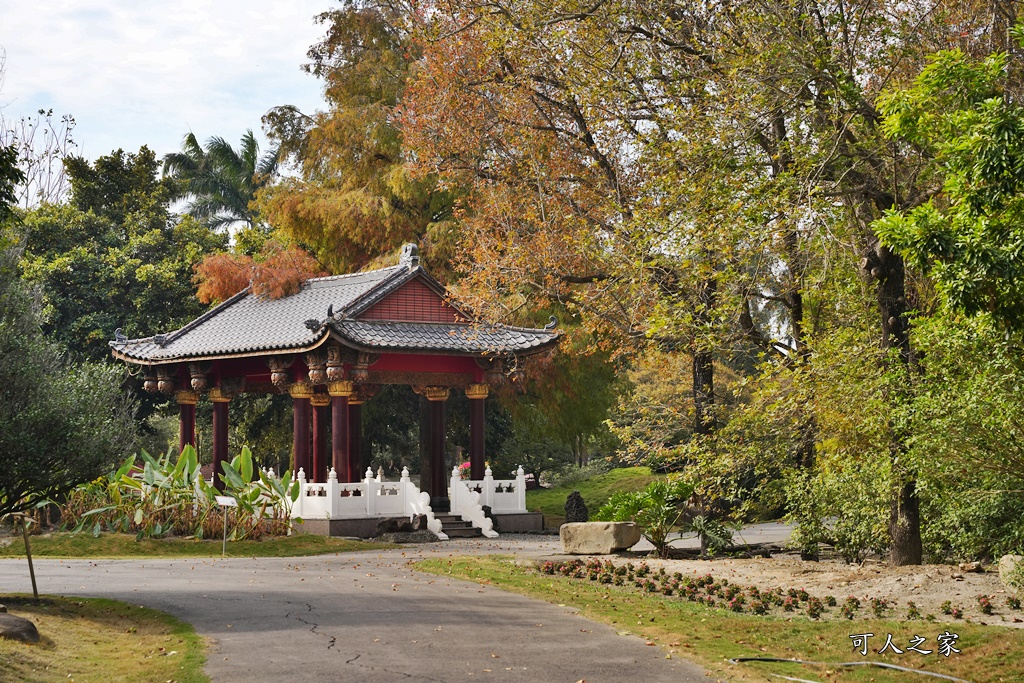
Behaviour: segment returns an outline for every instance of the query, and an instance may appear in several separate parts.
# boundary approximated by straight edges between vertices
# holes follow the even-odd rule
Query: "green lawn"
[[[89,533],[72,534],[62,532],[29,537],[33,557],[46,558],[134,558],[157,557],[221,557],[222,540],[145,539],[137,542],[134,535],[105,533],[95,538]],[[295,535],[287,537],[273,537],[258,541],[245,540],[227,543],[227,557],[279,557],[302,556],[400,547],[395,545],[308,535]],[[0,557],[25,557],[24,541],[18,536],[10,539],[11,543],[0,548]]]
[[[779,681],[770,674],[815,681],[870,683],[937,680],[923,676],[875,667],[816,667],[785,663],[728,663],[727,659],[738,657],[775,657],[826,662],[876,661],[940,673],[975,682],[1024,682],[1024,630],[962,622],[901,621],[880,619],[813,620],[805,616],[760,616],[701,605],[681,599],[556,575],[546,575],[513,559],[492,556],[426,560],[416,564],[420,570],[473,581],[578,609],[585,617],[614,626],[621,635],[632,634],[662,648],[667,657],[683,657],[706,667],[713,676],[730,680]],[[962,652],[945,658],[936,652],[924,656],[907,650],[902,655],[869,653],[867,658],[852,650],[850,634],[875,633],[869,642],[873,651],[885,644],[885,634],[893,634],[893,642],[905,648],[912,635],[927,637],[934,651],[937,636],[948,630],[959,635],[957,646]]]
[[[37,606],[28,596],[4,596],[0,598],[11,613],[34,621],[40,633],[41,642],[34,645],[0,639],[0,683],[52,683],[74,681],[100,681],[116,683],[150,683],[154,681],[174,681],[178,683],[207,683],[209,679],[202,670],[206,660],[204,642],[190,625],[162,612],[105,599],[45,596]]]
[[[629,468],[619,468],[585,481],[578,482],[569,486],[527,491],[527,508],[531,511],[541,511],[544,515],[546,528],[556,528],[564,522],[564,507],[567,496],[574,490],[579,490],[592,516],[605,504],[612,494],[622,491],[634,491],[643,489],[648,483],[657,477],[646,467],[633,467]]]

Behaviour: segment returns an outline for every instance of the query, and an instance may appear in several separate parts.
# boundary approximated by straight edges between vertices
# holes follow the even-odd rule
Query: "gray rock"
[[[438,541],[438,537],[432,532],[426,529],[417,531],[385,533],[378,536],[378,540],[382,542],[395,543],[425,543]]]
[[[627,549],[639,542],[642,530],[635,524],[630,522],[589,522],[587,523],[565,523],[560,528],[560,536],[563,552],[567,554],[585,554],[589,555],[608,554]]]
[[[565,523],[580,523],[589,522],[589,512],[579,491],[575,489],[567,498],[564,509],[565,511]]]
[[[379,537],[386,534],[401,533],[409,533],[414,531],[412,520],[397,518],[386,518],[378,521],[376,528],[376,535]]]
[[[4,638],[18,641],[29,644],[35,644],[39,642],[40,638],[39,634],[33,622],[21,617],[6,613],[0,613],[0,638]]]
[[[998,564],[1000,580],[1005,585],[1015,588],[1022,588],[1022,581],[1024,581],[1024,567],[1021,566],[1024,561],[1024,556],[1020,555],[1009,554],[1001,557]]]

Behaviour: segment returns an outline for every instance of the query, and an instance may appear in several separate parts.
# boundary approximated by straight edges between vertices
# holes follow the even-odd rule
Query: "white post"
[[[375,516],[376,512],[376,495],[378,486],[375,480],[372,469],[368,467],[364,475],[366,488],[366,512],[368,516]]]
[[[292,509],[292,516],[297,517],[303,517],[305,504],[304,501],[306,494],[306,478],[303,468],[300,467],[296,474],[296,478],[299,483],[299,495]]]
[[[526,512],[526,487],[525,472],[521,464],[516,471],[516,491],[517,511]]]
[[[329,500],[330,517],[333,519],[340,517],[340,496],[339,483],[335,468],[331,466],[327,482],[327,493]]]
[[[494,504],[494,486],[493,473],[490,467],[485,468],[482,495],[483,505],[490,506],[493,510]]]
[[[460,494],[461,490],[461,478],[458,467],[454,466],[451,473],[450,489],[449,493],[450,499],[450,508],[453,513],[460,513],[462,506],[462,502]]]
[[[411,485],[410,474],[407,467],[403,467],[400,475],[399,486],[399,494],[401,497],[400,501],[402,505],[403,513],[408,515],[411,520],[415,513],[411,510],[409,505],[410,497],[408,493],[409,486]]]

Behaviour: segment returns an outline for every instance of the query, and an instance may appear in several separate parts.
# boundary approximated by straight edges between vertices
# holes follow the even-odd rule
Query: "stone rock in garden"
[[[500,532],[499,526],[498,519],[494,517],[493,512],[491,506],[484,505],[482,508],[485,518],[492,520],[492,530],[496,532]]]
[[[0,604],[0,613],[7,613],[8,610],[7,609],[5,605]]]
[[[636,524],[629,522],[589,522],[585,523],[565,523],[560,528],[560,536],[563,552],[567,554],[609,554],[630,548],[641,539],[641,530]]]
[[[411,531],[419,531],[428,529],[428,523],[427,516],[424,514],[414,516],[411,522]]]
[[[970,562],[963,562],[958,565],[959,569],[964,572],[983,573],[984,569],[981,563],[976,561]]]
[[[385,534],[398,533],[408,533],[414,531],[412,522],[407,519],[386,518],[378,521],[375,534],[379,537]]]
[[[18,641],[29,644],[36,644],[41,639],[34,623],[27,619],[6,613],[0,613],[0,638]]]
[[[1010,585],[1011,581],[1020,584],[1024,578],[1021,574],[1024,570],[1021,563],[1024,563],[1024,556],[1012,554],[1001,556],[998,566],[1000,579],[1004,585]],[[1016,572],[1017,576],[1013,576]]]
[[[385,533],[378,536],[378,540],[382,542],[393,543],[426,543],[438,541],[438,537],[431,531],[424,529],[423,530],[404,532]]]
[[[589,512],[579,491],[575,489],[567,498],[565,505],[565,519],[566,523],[578,523],[589,522]]]

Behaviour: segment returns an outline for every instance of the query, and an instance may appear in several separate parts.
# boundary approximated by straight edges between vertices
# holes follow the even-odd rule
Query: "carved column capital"
[[[152,366],[148,366],[145,371],[143,387],[146,392],[155,393],[158,391],[158,380],[156,372]]]
[[[441,386],[414,386],[413,388],[414,392],[426,398],[430,401],[446,401],[450,395],[450,388]]]
[[[179,405],[196,405],[198,402],[199,396],[196,391],[181,390],[176,392],[175,393],[175,399]]]
[[[328,382],[333,382],[345,380],[345,363],[354,363],[357,359],[356,353],[350,349],[345,349],[336,345],[331,345],[327,347],[327,356],[326,369]]]
[[[379,359],[379,354],[366,353],[360,352],[357,357],[351,372],[352,379],[357,382],[365,382],[368,378],[368,367],[376,363]]]
[[[331,401],[331,396],[327,394],[313,394],[310,398],[310,404],[314,407],[326,407],[330,405]]]
[[[229,391],[223,387],[213,387],[209,389],[208,398],[215,403],[229,403],[234,397],[234,393]]]
[[[306,353],[304,359],[308,367],[308,375],[310,382],[314,385],[325,384],[328,380],[326,368],[327,355],[319,349]]]
[[[284,389],[288,388],[290,381],[289,374],[287,370],[293,361],[293,356],[273,356],[266,359],[266,363],[271,372],[271,381],[276,388],[280,389]]]
[[[489,394],[489,386],[486,384],[472,384],[466,387],[465,392],[468,399],[486,399]]]
[[[294,383],[288,386],[288,391],[293,399],[309,399],[313,394],[313,389],[310,384],[303,382],[297,382],[299,383]]]
[[[177,370],[175,366],[168,367],[162,366],[157,371],[158,378],[157,381],[157,389],[162,393],[166,395],[170,395],[174,393],[175,389],[175,378],[173,373]]]
[[[355,391],[355,386],[353,382],[348,380],[347,380],[329,382],[327,386],[329,395],[342,397],[351,396]]]
[[[190,383],[194,392],[204,392],[208,387],[208,383],[207,374],[212,366],[211,362],[190,362],[188,365],[190,376]]]

